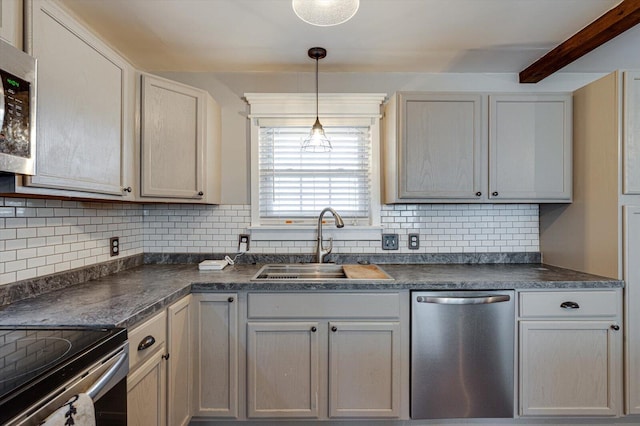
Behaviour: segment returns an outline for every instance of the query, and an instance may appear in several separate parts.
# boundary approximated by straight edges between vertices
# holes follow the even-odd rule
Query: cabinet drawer
[[[396,293],[317,293],[313,294],[297,293],[248,293],[248,318],[317,318],[330,317],[351,318],[355,317],[362,318],[370,317],[381,318],[398,318],[400,314],[400,295]]]
[[[163,311],[155,316],[128,332],[129,346],[130,371],[152,355],[159,349],[164,346],[166,339],[166,330],[167,324],[166,311]],[[156,340],[145,349],[138,349],[140,344],[150,336]]]
[[[541,317],[591,317],[595,316],[602,317],[610,317],[618,315],[621,304],[619,297],[619,293],[615,290],[607,290],[605,291],[569,291],[547,292],[526,292],[520,293],[520,316],[528,318]]]

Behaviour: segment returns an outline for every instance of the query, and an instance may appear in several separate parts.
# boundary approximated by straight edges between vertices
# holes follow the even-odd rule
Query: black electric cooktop
[[[119,346],[127,340],[126,330],[119,328],[22,328],[0,327],[0,424],[4,423],[6,413],[16,411],[16,405],[27,405],[33,395],[41,397],[52,391]]]

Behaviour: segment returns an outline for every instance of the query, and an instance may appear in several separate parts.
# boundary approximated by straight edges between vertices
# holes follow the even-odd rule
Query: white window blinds
[[[327,206],[334,207],[344,218],[368,218],[370,214],[370,193],[371,179],[370,174],[371,140],[369,127],[325,127],[326,135],[330,138],[333,150],[327,153],[302,152],[301,143],[309,134],[309,126],[306,127],[260,127],[259,136],[259,209],[260,217],[266,219],[288,219],[317,217],[318,213]]]

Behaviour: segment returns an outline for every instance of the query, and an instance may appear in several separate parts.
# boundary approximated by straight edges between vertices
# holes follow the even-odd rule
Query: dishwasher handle
[[[419,303],[447,304],[454,305],[464,305],[487,304],[507,302],[511,299],[510,295],[479,295],[477,296],[418,296],[416,300]]]

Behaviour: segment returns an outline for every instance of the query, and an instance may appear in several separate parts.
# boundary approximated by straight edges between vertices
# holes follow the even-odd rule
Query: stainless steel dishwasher
[[[412,292],[411,353],[411,419],[462,418],[509,418],[514,416],[514,331],[515,324],[514,291],[446,291]]]

